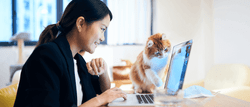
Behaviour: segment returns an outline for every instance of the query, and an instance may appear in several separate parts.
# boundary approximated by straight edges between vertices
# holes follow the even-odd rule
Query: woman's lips
[[[94,43],[96,46],[96,48],[99,43],[98,42],[94,42]]]

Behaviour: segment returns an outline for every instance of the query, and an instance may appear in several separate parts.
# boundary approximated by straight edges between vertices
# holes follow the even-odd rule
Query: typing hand
[[[120,89],[116,87],[109,89],[105,91],[105,92],[98,96],[99,98],[98,99],[102,102],[104,103],[102,104],[106,104],[109,103],[118,98],[122,98],[121,97],[125,100],[127,100],[127,94]]]

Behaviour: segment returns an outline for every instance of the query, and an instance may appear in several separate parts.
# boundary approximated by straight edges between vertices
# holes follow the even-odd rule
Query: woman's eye
[[[100,29],[103,31],[105,31],[105,29],[103,28]]]

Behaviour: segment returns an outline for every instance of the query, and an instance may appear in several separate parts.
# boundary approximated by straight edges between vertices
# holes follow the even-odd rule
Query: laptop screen
[[[191,40],[184,42],[174,46],[172,50],[171,60],[170,61],[168,72],[166,79],[165,85],[164,88],[169,90],[175,93],[176,92],[180,89],[182,89],[183,84],[188,62],[191,48],[192,44],[192,40]]]

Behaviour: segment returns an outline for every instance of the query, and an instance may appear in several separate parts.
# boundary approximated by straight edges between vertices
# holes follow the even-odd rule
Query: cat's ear
[[[147,46],[150,47],[154,45],[152,44],[154,44],[152,40],[149,40]]]
[[[167,40],[167,38],[168,38],[166,34],[162,33],[162,40]]]

